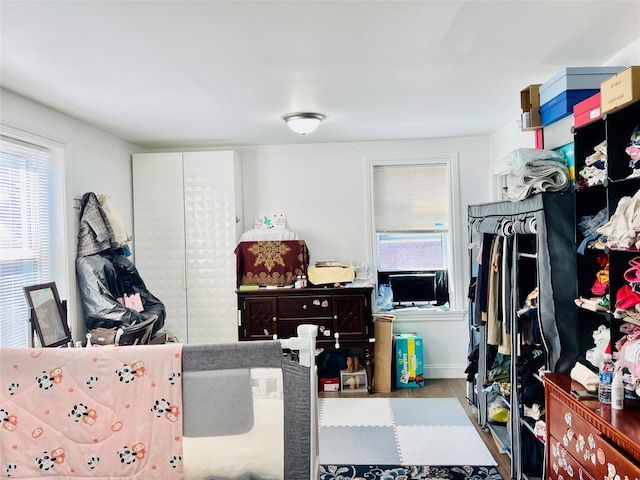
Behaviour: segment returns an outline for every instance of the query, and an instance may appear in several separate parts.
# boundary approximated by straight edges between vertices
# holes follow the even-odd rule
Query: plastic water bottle
[[[611,404],[611,392],[613,379],[614,365],[611,353],[605,353],[602,361],[599,367],[599,374],[598,397],[600,402],[604,404]]]
[[[619,371],[615,373],[612,384],[611,395],[611,405],[613,409],[620,410],[624,409],[624,387],[622,379],[622,373]]]

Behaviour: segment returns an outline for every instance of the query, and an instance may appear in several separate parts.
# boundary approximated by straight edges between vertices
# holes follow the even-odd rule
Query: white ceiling
[[[640,1],[524,1],[122,1],[0,1],[1,29],[1,86],[84,121],[131,142],[147,148],[175,148],[356,141],[487,135],[520,117],[519,91],[530,84],[543,83],[566,66],[599,66],[640,37]],[[317,111],[328,116],[316,133],[303,137],[288,130],[280,117],[294,111]]]

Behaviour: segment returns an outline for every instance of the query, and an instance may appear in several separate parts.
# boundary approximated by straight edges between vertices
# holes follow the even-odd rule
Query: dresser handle
[[[338,318],[337,314],[335,315],[334,315],[333,319],[334,317],[334,321],[335,320],[339,319]]]
[[[302,308],[305,310],[307,309],[307,305],[305,303]]]
[[[277,317],[275,315],[272,319],[273,322],[276,322],[277,321]]]

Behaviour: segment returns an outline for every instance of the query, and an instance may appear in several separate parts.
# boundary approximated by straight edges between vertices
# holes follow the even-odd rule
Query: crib
[[[74,479],[105,478],[240,480],[257,479],[314,480],[318,478],[317,411],[317,385],[315,367],[316,326],[300,325],[297,336],[286,340],[216,344],[169,344],[163,345],[83,348],[0,349],[0,477],[14,479],[58,477]]]

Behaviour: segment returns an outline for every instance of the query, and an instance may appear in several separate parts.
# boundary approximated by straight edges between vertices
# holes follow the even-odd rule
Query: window
[[[0,136],[0,347],[25,347],[29,345],[28,309],[22,287],[52,281],[51,265],[50,204],[49,192],[50,178],[49,154],[47,149]]]
[[[436,272],[448,279],[449,290],[452,290],[456,261],[453,249],[455,229],[452,220],[456,205],[454,200],[457,192],[454,159],[449,156],[419,156],[370,159],[371,211],[374,256],[377,270],[386,274],[414,272]]]
[[[446,246],[447,236],[442,234],[398,233],[394,234],[376,233],[378,256],[377,260],[378,270],[386,272],[405,270],[439,270],[446,269]]]

